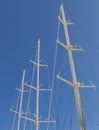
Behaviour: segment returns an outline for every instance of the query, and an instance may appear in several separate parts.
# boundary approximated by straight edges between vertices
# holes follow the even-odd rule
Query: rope
[[[57,115],[56,120],[57,124],[56,122],[57,126],[56,124],[56,130],[58,130],[59,126],[59,121],[60,109],[60,100],[61,98],[59,92],[60,92],[59,89],[60,87],[58,82],[60,81],[58,79],[57,82]]]
[[[26,113],[27,111],[26,116],[27,117],[29,109],[30,102],[31,94],[31,87],[30,90],[28,99],[27,108]],[[32,85],[34,77],[35,68],[36,68],[34,64],[33,73],[32,74],[31,85]],[[23,130],[27,129],[26,128],[26,124],[27,120],[25,120]],[[38,56],[35,56],[35,60],[36,62],[36,57]]]
[[[71,102],[72,98],[73,100],[73,96],[74,92],[72,88],[71,98],[69,103],[68,104],[67,110],[65,116],[65,117],[62,128],[61,130],[63,130],[65,126],[66,121],[69,109]]]
[[[72,126],[73,118],[72,119],[73,115],[73,95],[72,97],[72,103],[71,107],[72,111],[71,112],[71,119],[70,126],[70,130],[72,130]]]
[[[58,44],[56,44],[55,54],[54,63],[53,71],[52,82],[52,89],[51,93],[49,106],[48,115],[48,121],[50,118],[50,114],[52,102],[53,92],[52,94],[53,90],[54,83],[55,71],[56,64],[57,54],[58,48]],[[58,21],[58,25],[57,34],[57,38],[59,41],[59,33],[60,25],[60,21]],[[47,130],[49,129],[49,122],[47,125]],[[59,15],[60,17],[60,12]]]
[[[16,116],[16,112],[14,115],[14,118],[12,124],[12,128],[10,129],[14,130],[15,120]],[[20,96],[20,93],[19,93],[16,106],[15,110],[17,111],[18,107],[19,100]]]
[[[31,80],[29,79],[30,77],[31,64],[28,64],[28,62],[26,63],[27,67],[26,65],[27,70],[26,74],[27,73],[25,77],[26,80],[27,78],[29,82]],[[36,47],[38,46],[34,45],[34,48],[31,55],[28,59],[33,59],[31,58],[35,59],[36,49]]]
[[[64,65],[66,60],[65,57],[67,55],[64,55],[62,62],[60,66],[60,69],[58,74],[60,75],[62,71],[62,69]]]
[[[88,119],[90,123],[90,127],[91,125],[92,130],[94,130],[94,128],[92,124],[93,124],[89,115],[85,105],[84,102],[86,100],[83,100],[84,98],[83,96],[82,100],[84,109],[88,118]]]
[[[97,63],[98,64],[99,63],[99,55],[98,55],[98,52],[99,52],[99,47],[98,46],[95,46],[95,44],[92,44],[96,42],[92,40],[92,39],[90,40],[87,37],[88,34],[85,37],[84,32],[81,31],[80,33],[78,31],[79,30],[79,28],[77,29],[77,25],[75,29],[77,30],[75,32],[78,32],[78,34],[80,34],[83,35],[81,37],[83,36],[83,38],[84,40],[81,41],[81,43],[84,43],[82,44],[84,46],[85,49],[84,50],[85,53],[83,53],[86,58],[86,54],[87,56],[90,55],[91,59],[89,59],[89,57],[85,59],[91,60],[91,59],[96,59],[98,62],[96,62],[94,60],[95,64]],[[87,54],[88,53],[88,51],[90,52],[90,54]],[[92,78],[94,79],[94,76],[92,75],[91,76],[93,76]],[[86,68],[89,69],[89,66]],[[90,73],[91,71],[90,70],[88,71]],[[88,48],[91,50],[89,51]],[[87,64],[90,64],[88,63],[89,61],[88,61]],[[86,44],[86,43],[88,43]],[[75,26],[74,26],[75,27]],[[86,41],[86,42],[85,41]],[[97,44],[98,45],[98,44]],[[88,50],[88,51],[87,51]],[[87,53],[86,52],[87,52]]]
[[[47,65],[48,62],[47,61],[45,56],[45,53],[44,52],[45,52],[43,47],[41,47],[41,51],[42,51],[42,57],[44,59],[44,64],[46,64]],[[46,69],[46,73],[47,73],[46,79],[47,78],[48,82],[47,83],[50,85],[50,80],[51,78],[50,78],[51,77],[50,72],[48,71],[48,69]],[[48,67],[45,67],[45,68],[48,68]],[[49,58],[50,58],[50,57]],[[50,59],[51,60],[51,59]],[[43,77],[44,77],[44,76]]]

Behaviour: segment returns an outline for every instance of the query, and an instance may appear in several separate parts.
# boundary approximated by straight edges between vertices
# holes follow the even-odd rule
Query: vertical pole
[[[23,72],[21,87],[22,87],[21,92],[20,101],[19,112],[18,121],[18,125],[17,130],[20,130],[20,122],[22,111],[22,105],[23,97],[24,85],[25,72],[25,69]]]
[[[39,128],[39,72],[40,58],[40,38],[38,41],[38,48],[37,53],[38,51],[37,56],[38,54],[37,59],[37,89],[36,102],[36,130],[40,129]]]
[[[81,103],[80,95],[79,90],[77,85],[77,81],[75,69],[74,64],[72,53],[72,51],[70,50],[68,50],[68,54],[69,58],[71,71],[73,83],[74,91],[76,102],[78,114],[80,125],[80,130],[85,130],[85,123],[84,122],[82,110]],[[63,4],[60,6],[60,9],[62,14],[62,18],[64,22],[63,26],[64,26],[65,37],[66,39],[67,46],[70,46],[70,41],[68,31],[66,20],[65,15]]]

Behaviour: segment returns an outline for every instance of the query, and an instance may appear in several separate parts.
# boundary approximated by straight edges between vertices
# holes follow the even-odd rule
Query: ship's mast
[[[38,119],[39,121],[39,72],[40,58],[40,38],[38,41],[38,49],[37,53],[38,51],[37,58],[37,89],[36,102],[36,130],[38,130],[39,124]]]
[[[20,93],[21,91],[20,100],[19,112],[18,119],[18,125],[17,130],[20,130],[20,122],[22,111],[22,105],[23,99],[24,87],[24,81],[25,75],[25,71],[24,69],[22,79],[21,88]]]
[[[76,75],[74,64],[72,53],[73,52],[69,49],[68,48],[68,53],[70,64],[71,71],[73,83],[73,85],[75,96],[77,108],[79,118],[80,124],[80,128],[81,130],[85,130],[85,125],[83,117],[82,109],[81,104],[80,96],[77,84],[77,80]],[[70,41],[68,31],[67,24],[64,24],[63,23],[65,35],[67,46],[70,47],[71,45],[70,46]],[[63,5],[62,4],[60,8],[62,15],[63,21],[65,21],[65,23],[67,22],[65,16]]]
[[[21,86],[23,87],[20,89],[16,89],[21,93],[20,98],[20,102],[19,109],[18,113],[16,110],[12,110],[11,108],[11,111],[17,114],[18,114],[18,125],[17,130],[20,130],[20,126],[21,120],[22,119],[29,121],[35,124],[35,126],[36,130],[39,130],[39,124],[55,123],[55,120],[50,120],[49,118],[46,120],[40,120],[39,117],[39,108],[40,100],[39,95],[40,97],[40,92],[44,92],[47,91],[51,92],[53,90],[49,88],[48,89],[42,88],[40,88],[40,79],[39,81],[40,77],[40,67],[46,67],[49,65],[41,64],[40,61],[40,38],[38,41],[37,56],[37,62],[30,60],[30,62],[34,64],[36,67],[37,65],[37,80],[36,87],[35,87],[32,85],[26,82],[26,83],[24,82],[25,76],[25,70],[23,71],[22,84]],[[28,87],[34,90],[35,92],[36,90],[36,107],[35,105],[36,109],[36,112],[34,113],[35,117],[35,119],[33,119],[29,117],[28,117],[26,113],[23,114],[22,109],[23,100],[23,96],[24,92],[30,92],[26,90],[24,90],[24,87]]]
[[[60,9],[62,17],[63,18],[59,17],[58,17],[60,21],[63,25],[64,29],[65,37],[67,45],[64,44],[58,40],[57,39],[57,43],[58,43],[62,46],[68,51],[68,55],[69,59],[71,72],[72,78],[72,82],[69,81],[63,78],[58,75],[57,74],[57,78],[61,80],[69,85],[73,87],[76,101],[77,110],[80,124],[80,130],[86,130],[85,125],[85,124],[82,111],[82,106],[80,97],[79,88],[77,87],[96,87],[94,86],[84,86],[77,81],[76,73],[75,71],[74,62],[73,58],[72,51],[82,51],[81,47],[80,49],[72,47],[70,43],[70,39],[69,37],[67,24],[68,25],[73,23],[68,22],[66,19],[64,9],[63,4],[61,4]]]
[[[39,98],[39,92],[42,91],[52,91],[52,89],[41,89],[39,86],[39,81],[40,83],[39,79],[40,77],[39,70],[40,72],[40,67],[47,67],[47,65],[43,64],[40,63],[40,39],[38,40],[38,44],[37,57],[37,64],[36,62],[37,70],[37,86],[36,93],[37,91],[36,100],[36,118],[35,122],[36,126],[36,130],[39,130],[39,123],[55,123],[55,120],[48,120],[50,119],[43,121],[44,120],[39,120],[39,101],[40,103]],[[34,62],[34,64],[35,64],[35,63]]]

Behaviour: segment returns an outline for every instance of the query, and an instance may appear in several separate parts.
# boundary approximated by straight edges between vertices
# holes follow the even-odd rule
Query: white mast
[[[23,72],[21,87],[23,88],[19,91],[21,92],[20,101],[19,111],[18,120],[18,125],[17,130],[20,130],[20,122],[22,111],[22,103],[23,99],[24,87],[24,83],[25,73],[25,69]]]
[[[37,89],[36,102],[36,130],[38,130],[39,124],[39,120],[38,122],[39,118],[39,73],[40,59],[40,38],[38,41],[38,49],[37,53],[38,51],[37,58]]]
[[[75,95],[77,108],[79,118],[80,124],[80,128],[81,130],[85,130],[85,125],[84,121],[83,116],[81,105],[81,103],[80,96],[77,84],[77,80],[76,75],[74,64],[72,53],[72,51],[68,49],[68,53],[70,64],[71,71],[73,83],[73,86]],[[65,21],[65,24],[63,24],[64,28],[65,35],[67,46],[70,47],[70,41],[69,37],[68,30],[66,22],[67,22],[65,16],[63,5],[63,3],[60,8],[62,15],[63,21]]]
[[[26,114],[22,112],[22,110],[23,98],[24,92],[29,92],[26,90],[24,90],[24,86],[25,74],[25,70],[23,70],[22,80],[21,85],[21,89],[16,88],[20,93],[20,98],[19,107],[19,111],[11,109],[9,110],[15,113],[16,114],[18,114],[18,121],[17,130],[20,130],[21,118],[23,114]]]
[[[94,86],[84,86],[78,82],[77,81],[76,73],[75,70],[73,58],[72,53],[72,51],[82,51],[81,47],[80,49],[72,47],[71,46],[69,37],[67,25],[72,24],[72,23],[66,21],[64,9],[63,4],[61,4],[60,9],[62,16],[62,18],[58,17],[61,23],[63,24],[65,35],[67,45],[66,45],[61,42],[57,40],[57,44],[58,43],[62,46],[68,51],[68,55],[69,59],[71,72],[72,78],[72,82],[69,81],[63,78],[58,75],[57,74],[57,78],[61,80],[69,85],[73,87],[76,101],[78,115],[80,124],[80,130],[86,130],[85,125],[85,124],[82,111],[82,107],[81,102],[80,95],[78,87],[96,87]]]
[[[40,61],[40,38],[38,41],[37,57],[37,63],[34,61],[30,60],[30,62],[37,66],[37,81],[36,86],[38,87],[34,87],[34,86],[24,82],[25,73],[25,69],[23,72],[22,85],[22,90],[18,89],[16,90],[19,90],[21,93],[21,97],[20,101],[19,112],[15,111],[11,109],[11,111],[17,114],[18,114],[18,125],[17,130],[20,130],[20,120],[21,118],[25,120],[29,121],[35,124],[36,128],[36,130],[39,130],[39,124],[50,123],[55,123],[55,120],[49,120],[51,119],[44,120],[40,120],[39,117],[39,105],[40,101],[39,98],[39,94],[42,90],[42,92],[45,91],[49,91],[49,92],[53,90],[51,89],[40,88],[39,84],[40,80],[39,82],[40,74],[39,75],[40,71],[40,67],[46,67],[49,65],[41,64]],[[36,90],[36,108],[35,117],[37,118],[33,119],[23,115],[22,110],[23,95],[24,92],[30,92],[26,90],[24,90],[24,86],[26,86],[34,90],[35,92]],[[24,114],[26,114],[25,112]]]

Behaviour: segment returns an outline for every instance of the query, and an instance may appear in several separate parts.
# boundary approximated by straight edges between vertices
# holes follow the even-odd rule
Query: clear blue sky
[[[70,28],[70,35],[71,41],[75,45],[81,45],[84,49],[85,54],[78,53],[73,55],[79,58],[79,63],[75,63],[77,71],[78,80],[83,81],[85,83],[89,83],[86,81],[91,80],[97,87],[97,91],[91,90],[82,90],[82,94],[87,101],[89,105],[88,104],[89,109],[87,109],[91,119],[92,123],[96,122],[92,120],[94,115],[96,120],[98,120],[98,125],[93,125],[95,130],[99,129],[99,99],[99,84],[99,45],[99,0],[85,0],[81,1],[77,0],[52,0],[48,1],[44,0],[43,1],[37,0],[19,0],[15,1],[11,0],[4,0],[0,2],[0,105],[0,130],[8,130],[7,128],[9,123],[9,119],[10,113],[9,111],[12,104],[13,93],[15,93],[15,88],[20,85],[22,70],[27,66],[29,58],[30,58],[37,43],[38,38],[40,38],[44,48],[46,56],[49,66],[49,72],[50,70],[52,75],[52,73],[54,54],[56,44],[57,23],[57,19],[59,12],[59,6],[63,1],[66,14],[68,19],[74,22],[74,26]],[[71,89],[66,86],[65,90],[71,93]],[[69,94],[67,99],[64,98],[65,105],[69,100]],[[60,53],[60,54],[64,55],[62,47]],[[63,125],[62,121],[59,125],[59,129]],[[87,128],[91,129],[90,124]],[[63,87],[61,92],[64,93]],[[78,61],[78,59],[75,58],[75,61]],[[62,82],[61,85],[65,86]],[[49,62],[47,58],[50,58]],[[74,108],[75,112],[77,110]],[[66,78],[66,72],[65,75]],[[86,119],[87,120],[88,116]]]

